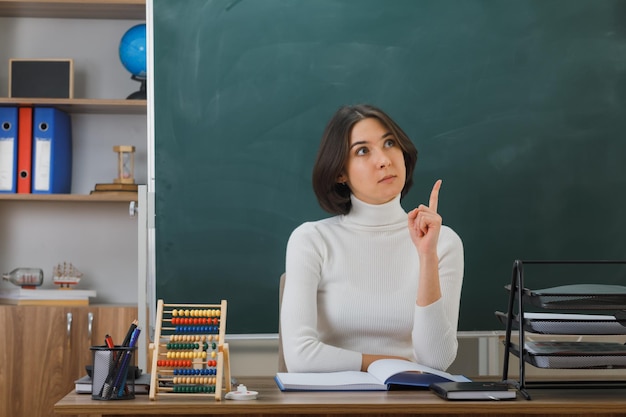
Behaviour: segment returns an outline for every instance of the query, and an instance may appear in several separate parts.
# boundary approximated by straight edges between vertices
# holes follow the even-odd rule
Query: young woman
[[[290,372],[323,372],[366,369],[375,360],[383,358],[402,358],[441,370],[447,369],[457,355],[457,329],[464,263],[462,241],[453,230],[443,225],[437,210],[441,179],[434,184],[428,205],[421,205],[408,213],[401,207],[401,199],[410,189],[418,151],[399,126],[383,111],[368,104],[341,107],[330,120],[323,135],[313,171],[313,187],[321,207],[335,216],[315,222],[304,223],[293,231],[287,244],[286,259],[286,276],[280,318],[285,362]]]

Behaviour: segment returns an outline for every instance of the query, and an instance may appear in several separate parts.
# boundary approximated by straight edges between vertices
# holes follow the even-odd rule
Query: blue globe
[[[140,78],[146,78],[147,73],[146,58],[146,24],[139,24],[128,29],[121,39],[119,47],[119,57],[124,67],[133,75]]]

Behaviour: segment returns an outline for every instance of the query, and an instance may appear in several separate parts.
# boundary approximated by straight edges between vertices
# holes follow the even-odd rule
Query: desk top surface
[[[226,400],[216,401],[213,397],[180,395],[157,396],[157,400],[150,400],[148,395],[138,395],[132,400],[104,401],[92,400],[90,395],[70,393],[55,404],[54,410],[57,415],[91,414],[112,415],[155,415],[234,414],[369,414],[373,415],[396,414],[486,414],[491,413],[516,414],[540,412],[545,415],[584,415],[604,413],[626,414],[626,388],[603,388],[529,389],[532,400],[528,401],[518,394],[517,400],[503,401],[444,401],[428,390],[421,391],[327,392],[280,392],[272,378],[266,377],[241,378],[240,382],[246,384],[249,390],[259,391],[257,400],[241,401]]]

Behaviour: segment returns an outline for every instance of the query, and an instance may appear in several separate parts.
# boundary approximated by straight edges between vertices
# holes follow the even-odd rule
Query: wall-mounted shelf
[[[145,20],[146,12],[146,0],[39,0],[35,1],[27,0],[2,0],[0,3],[0,17],[72,18],[89,19],[122,19]]]
[[[112,114],[133,114],[137,115],[146,113],[147,101],[143,100],[107,99],[50,99],[28,98],[8,98],[4,97],[0,99],[0,106],[12,106],[16,105],[31,106],[52,106],[70,113]]]
[[[37,201],[82,202],[126,202],[137,201],[137,193],[131,192],[122,194],[93,194],[89,195],[85,194],[0,194],[0,201]]]
[[[137,318],[136,283],[141,260],[137,255],[138,217],[137,212],[138,192],[88,194],[95,184],[112,179],[115,165],[111,150],[116,144],[135,145],[141,158],[146,152],[145,139],[147,100],[116,99],[128,95],[125,88],[91,70],[92,66],[106,72],[120,69],[113,50],[94,46],[114,46],[124,28],[146,20],[146,0],[0,0],[1,45],[6,57],[29,58],[71,57],[84,66],[75,68],[82,77],[74,99],[10,98],[5,88],[0,94],[0,107],[54,107],[72,115],[72,194],[0,194],[0,239],[3,249],[0,254],[0,265],[7,269],[22,265],[50,265],[59,261],[74,260],[88,276],[87,285],[98,292],[97,302],[132,304],[131,311],[126,307],[112,306],[101,309],[45,306],[28,309],[29,319],[37,319],[34,329],[46,329],[41,334],[63,335],[61,352],[44,366],[32,367],[31,372],[21,374],[19,384],[11,379],[20,366],[21,344],[8,351],[0,340],[0,349],[14,367],[0,373],[0,415],[52,416],[54,404],[62,394],[74,388],[73,381],[84,374],[84,366],[91,357],[88,346],[102,342],[105,333],[117,332],[117,324],[122,323],[124,333],[130,321]],[[24,315],[19,306],[0,306],[0,326]],[[60,340],[34,339],[38,354]],[[76,313],[70,336],[67,340],[65,330],[67,313]],[[93,330],[84,312],[94,313]],[[8,80],[7,66],[0,73],[0,79]],[[54,379],[54,390],[41,384]],[[139,161],[138,169],[143,171],[143,161]]]

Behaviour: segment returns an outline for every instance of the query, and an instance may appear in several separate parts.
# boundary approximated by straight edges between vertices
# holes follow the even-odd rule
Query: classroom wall
[[[119,203],[98,204],[18,201],[14,202],[0,202],[0,272],[7,272],[18,266],[41,266],[49,279],[52,265],[60,261],[72,261],[86,274],[80,286],[96,289],[99,298],[91,301],[106,303],[136,303],[137,297],[136,275],[137,247],[136,219],[130,217],[125,206]],[[0,96],[8,96],[8,63],[10,58],[45,58],[70,57],[75,60],[75,97],[104,98],[116,98],[125,97],[137,88],[137,83],[131,80],[116,56],[119,39],[126,29],[139,22],[131,21],[21,18],[0,18]],[[120,143],[128,143],[137,146],[135,175],[138,183],[145,183],[147,177],[146,160],[146,120],[136,116],[79,114],[72,117],[74,136],[74,170],[87,173],[74,178],[72,192],[77,193],[88,193],[96,182],[109,182],[115,177],[116,159],[109,145],[111,137],[119,138]],[[232,375],[272,375],[277,371],[278,355],[277,337],[263,340],[230,339]],[[477,342],[466,341],[460,344],[458,368],[475,367],[477,363]]]
[[[86,275],[81,285],[98,290],[98,302],[121,303],[135,303],[137,299],[136,275],[137,249],[136,220],[130,217],[125,206],[118,204],[0,202],[0,272],[7,272],[15,267],[41,265],[48,274],[54,263],[65,260],[74,262]],[[131,21],[55,19],[22,19],[0,18],[0,96],[8,96],[8,58],[61,57],[75,58],[75,97],[122,98],[137,88],[137,83],[131,80],[116,56],[118,42],[125,30],[138,22]],[[138,148],[135,174],[138,182],[146,183],[146,123],[143,117],[112,115],[75,115],[73,119],[75,164],[74,169],[88,174],[74,178],[73,193],[87,193],[95,182],[110,182],[115,175],[116,158],[109,145],[109,138],[114,137],[124,144],[134,144]],[[230,339],[232,375],[272,375],[277,371],[278,355],[278,342],[276,338],[262,339]],[[478,375],[480,361],[493,364],[491,372],[499,376],[502,361],[502,345],[498,336],[493,337],[497,350],[489,357],[484,350],[485,339],[478,336],[466,335],[460,339],[458,357],[449,370],[454,373]],[[511,374],[517,373],[517,361],[511,360]],[[529,367],[530,375],[547,372]],[[625,374],[625,369],[607,372]]]

